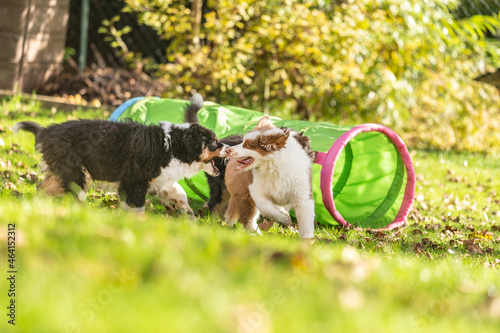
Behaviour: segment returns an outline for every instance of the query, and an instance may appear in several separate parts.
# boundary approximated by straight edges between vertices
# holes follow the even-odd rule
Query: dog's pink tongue
[[[253,161],[253,158],[249,157],[247,157],[241,160],[237,160],[238,163],[246,165]]]
[[[237,160],[237,161],[239,164],[236,168],[237,171],[240,171],[253,162],[253,158],[249,157],[247,157],[241,160]]]

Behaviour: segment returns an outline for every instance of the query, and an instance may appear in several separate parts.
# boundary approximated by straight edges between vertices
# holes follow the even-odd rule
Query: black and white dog
[[[211,213],[216,213],[222,217],[224,213],[229,200],[226,189],[225,180],[225,173],[228,160],[228,156],[216,157],[213,160],[214,166],[220,171],[216,174],[207,173],[206,175],[210,191],[209,200],[207,204]],[[185,123],[195,124],[199,124],[199,120],[197,114],[200,108],[191,107],[185,109],[184,120]],[[243,135],[234,135],[220,139],[220,142],[231,147],[243,143]],[[195,104],[199,104],[199,99],[203,102],[202,98],[199,94],[195,94],[190,100]]]
[[[21,129],[35,134],[35,146],[41,152],[46,178],[39,187],[50,195],[59,195],[72,190],[80,200],[85,200],[85,193],[90,179],[117,183],[123,208],[144,212],[146,193],[157,195],[164,204],[172,202],[180,209],[192,214],[185,192],[177,181],[185,177],[190,177],[203,170],[211,175],[218,175],[219,171],[214,164],[213,157],[225,158],[231,150],[228,146],[219,142],[214,132],[198,124],[187,124],[176,125],[169,122],[161,122],[157,125],[145,125],[133,122],[115,122],[103,120],[76,120],[44,127],[34,122],[23,121],[16,124],[13,129],[16,134]],[[186,113],[195,113],[202,107],[203,99],[197,94],[186,107]]]

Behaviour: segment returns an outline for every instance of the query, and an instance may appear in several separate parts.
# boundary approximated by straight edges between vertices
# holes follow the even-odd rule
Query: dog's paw
[[[181,214],[187,215],[188,218],[192,220],[196,219],[195,218],[195,215],[192,209],[191,208],[181,207],[179,210]]]
[[[291,218],[289,214],[287,212],[287,214],[283,216],[284,217],[277,221],[279,223],[283,226],[285,227],[289,227],[291,224]]]
[[[277,208],[281,214],[281,215],[277,220],[277,222],[286,227],[291,225],[291,218],[288,212],[282,207],[277,207]]]
[[[224,216],[224,220],[226,225],[230,227],[232,227],[237,223],[238,219],[238,217],[231,214],[226,213]]]
[[[139,215],[145,215],[145,206],[139,207],[132,207],[127,204],[128,203],[122,202],[120,204],[121,209],[122,209],[125,211],[131,212],[135,213]]]
[[[250,235],[253,236],[261,236],[263,235],[260,229],[257,226],[257,229],[252,230],[248,230]]]

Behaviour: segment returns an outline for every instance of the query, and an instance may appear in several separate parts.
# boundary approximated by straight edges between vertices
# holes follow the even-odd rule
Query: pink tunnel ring
[[[357,135],[364,132],[377,131],[387,136],[393,143],[401,157],[406,170],[407,178],[404,194],[401,206],[393,221],[385,227],[375,230],[389,230],[400,227],[404,224],[412,206],[415,194],[415,188],[416,184],[415,177],[415,172],[411,157],[405,144],[401,138],[392,130],[382,125],[376,124],[363,124],[353,128],[339,137],[334,143],[327,153],[318,152],[316,158],[316,163],[322,165],[320,186],[322,195],[323,204],[333,218],[341,225],[346,228],[352,226],[341,214],[336,208],[333,195],[332,188],[333,179],[335,166],[342,151],[349,142]]]

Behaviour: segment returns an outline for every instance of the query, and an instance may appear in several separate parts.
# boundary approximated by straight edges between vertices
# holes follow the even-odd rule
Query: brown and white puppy
[[[225,176],[225,185],[231,196],[225,215],[226,222],[231,225],[239,221],[244,225],[246,229],[260,233],[257,223],[258,218],[261,214],[286,226],[290,225],[291,221],[288,211],[292,207],[295,211],[299,226],[299,234],[301,238],[314,238],[314,202],[312,196],[312,164],[314,155],[310,147],[310,140],[301,133],[295,132],[288,128],[278,128],[272,124],[270,118],[266,116],[261,119],[255,129],[244,135],[242,143],[233,147],[233,151],[230,155],[231,159],[227,164]]]
[[[43,155],[42,159],[45,166],[46,178],[41,186],[48,194],[56,195],[72,191],[83,201],[89,179],[117,183],[121,199],[126,202],[124,208],[144,212],[145,200],[147,192],[157,195],[165,204],[173,201],[178,208],[192,214],[184,191],[177,181],[204,171],[212,175],[218,175],[219,171],[212,162],[214,157],[225,158],[231,150],[228,146],[219,142],[214,132],[198,124],[185,124],[177,125],[167,122],[161,122],[157,125],[147,125],[131,122],[116,122],[101,120],[79,120],[52,125],[46,128],[34,122],[19,122],[14,127],[14,132],[25,130],[34,134],[36,147]]]

